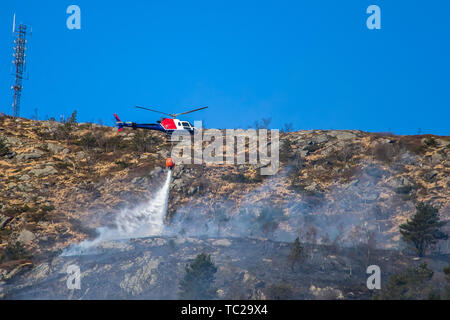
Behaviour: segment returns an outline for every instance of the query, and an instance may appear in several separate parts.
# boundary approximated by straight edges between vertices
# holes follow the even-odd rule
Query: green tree
[[[439,229],[447,223],[439,220],[438,209],[429,204],[421,202],[416,205],[416,213],[412,218],[412,220],[408,220],[407,223],[400,225],[400,232],[404,241],[413,245],[418,255],[423,256],[428,248],[432,245],[434,245],[440,240],[447,240],[449,236]]]
[[[382,300],[405,300],[416,299],[435,298],[435,292],[432,291],[427,294],[426,290],[429,282],[433,276],[433,271],[429,269],[426,263],[423,263],[418,266],[410,268],[401,273],[395,274],[390,277],[384,289],[382,289],[380,294],[374,297],[375,299]]]
[[[216,297],[216,291],[213,285],[214,277],[217,269],[212,260],[210,255],[207,255],[201,252],[190,265],[186,266],[186,273],[180,284],[180,299],[211,299]]]
[[[288,261],[291,269],[293,272],[295,264],[300,262],[304,259],[305,255],[304,249],[300,241],[299,237],[297,237],[294,242],[293,246],[288,257]]]

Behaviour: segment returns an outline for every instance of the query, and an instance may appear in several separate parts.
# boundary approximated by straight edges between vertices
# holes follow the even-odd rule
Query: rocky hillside
[[[366,280],[365,258],[350,249],[337,249],[332,246],[307,247],[307,251],[312,250],[312,255],[293,269],[285,262],[290,250],[290,244],[285,243],[244,238],[215,239],[181,238],[157,238],[137,239],[130,242],[117,242],[100,245],[98,254],[72,257],[57,257],[48,262],[43,263],[4,286],[5,298],[16,299],[178,299],[179,284],[184,275],[185,266],[200,253],[211,254],[213,260],[218,267],[214,284],[219,299],[368,299],[374,294],[365,287]],[[375,253],[386,277],[408,265],[410,259],[384,250]],[[67,271],[70,265],[78,265],[82,273],[80,290],[67,290]],[[438,269],[446,264],[438,260],[432,263]]]
[[[337,245],[341,247],[356,246],[367,241],[369,233],[380,250],[400,250],[404,248],[397,227],[412,216],[416,202],[425,201],[439,207],[439,213],[444,220],[450,219],[450,137],[426,135],[416,136],[398,136],[390,134],[377,134],[358,131],[313,130],[280,133],[280,169],[275,176],[261,176],[259,165],[180,165],[175,168],[170,190],[169,207],[166,222],[171,237],[200,239],[253,239],[257,241],[270,241],[280,246],[291,242],[298,236],[306,243],[320,246]],[[172,146],[161,133],[125,130],[120,133],[114,128],[92,124],[79,124],[73,121],[64,124],[53,121],[35,121],[2,117],[0,122],[0,251],[4,255],[7,247],[18,242],[15,254],[0,266],[2,277],[11,279],[21,272],[38,272],[49,259],[55,259],[55,264],[65,263],[58,256],[64,248],[88,238],[95,239],[99,227],[113,227],[115,217],[122,209],[134,207],[149,200],[161,185],[165,175],[164,164]],[[450,253],[448,240],[433,250],[443,253]],[[178,263],[187,260],[195,250],[191,248],[181,259]],[[205,240],[200,240],[203,247],[211,244]],[[225,260],[226,252],[216,254]],[[138,244],[145,247],[145,240]]]

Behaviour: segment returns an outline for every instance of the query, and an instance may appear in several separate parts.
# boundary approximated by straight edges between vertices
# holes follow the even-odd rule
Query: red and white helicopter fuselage
[[[204,107],[186,112],[175,114],[170,114],[146,108],[140,107],[136,107],[138,108],[148,110],[154,112],[165,114],[170,116],[173,118],[163,118],[155,123],[146,124],[131,122],[125,122],[121,121],[117,114],[113,114],[116,119],[116,125],[120,131],[125,127],[130,127],[134,129],[140,128],[144,129],[151,130],[161,131],[169,134],[175,131],[187,131],[192,134],[196,128],[188,121],[178,119],[174,118],[179,115],[185,114],[204,109],[208,107]]]

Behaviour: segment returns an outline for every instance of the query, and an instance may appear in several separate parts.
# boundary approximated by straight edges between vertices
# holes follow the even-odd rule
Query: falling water
[[[132,209],[126,208],[121,211],[117,216],[115,223],[117,228],[107,228],[103,227],[97,229],[99,236],[93,240],[86,240],[78,244],[69,246],[61,255],[66,256],[79,255],[93,252],[96,246],[103,241],[147,237],[160,235],[164,227],[164,220],[167,210],[170,183],[173,172],[169,169],[165,182],[159,191],[147,202]]]
[[[162,187],[150,201],[133,209],[124,209],[118,216],[116,220],[118,238],[134,238],[161,235],[164,224],[164,218],[166,214],[170,183],[172,172],[173,171],[169,170],[164,184]]]

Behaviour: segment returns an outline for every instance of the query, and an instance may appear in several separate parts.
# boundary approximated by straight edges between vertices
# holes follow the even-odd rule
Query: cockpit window
[[[191,126],[189,122],[182,122],[183,126],[183,127],[187,127],[190,128]]]

